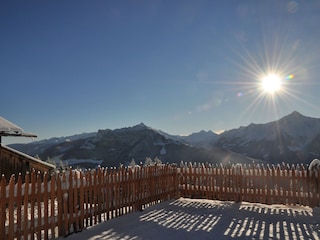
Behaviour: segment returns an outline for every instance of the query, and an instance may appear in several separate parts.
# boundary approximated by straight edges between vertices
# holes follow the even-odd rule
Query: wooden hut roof
[[[23,131],[23,129],[18,126],[7,120],[2,117],[0,117],[0,136],[15,136],[32,137],[36,137],[38,136],[32,133],[28,133]]]

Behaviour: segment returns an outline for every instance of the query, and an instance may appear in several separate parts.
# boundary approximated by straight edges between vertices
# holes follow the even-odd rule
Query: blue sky
[[[307,116],[320,117],[320,27],[320,0],[300,1],[245,1],[128,1],[84,0],[26,1],[0,1],[0,42],[1,116],[15,123],[26,131],[38,134],[38,140],[106,129],[112,129],[132,126],[143,122],[149,126],[173,134],[188,134],[202,130],[220,131],[245,126],[251,123],[263,123],[275,120],[296,110]],[[281,92],[270,94],[263,92],[260,86],[262,76],[271,72],[278,74],[283,81]],[[4,138],[3,143],[32,141],[19,138]]]

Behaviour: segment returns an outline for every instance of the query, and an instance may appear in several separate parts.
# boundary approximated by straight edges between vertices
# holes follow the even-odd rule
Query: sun
[[[262,77],[261,82],[263,91],[270,94],[273,94],[280,91],[282,87],[282,83],[281,78],[279,75],[271,73],[272,74],[265,75],[267,76]]]

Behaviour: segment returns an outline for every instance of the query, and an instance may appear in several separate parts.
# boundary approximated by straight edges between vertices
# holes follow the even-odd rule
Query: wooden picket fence
[[[294,166],[282,165],[275,166],[241,165],[227,166],[193,165],[189,164],[180,166],[163,165],[143,167],[108,169],[101,168],[94,170],[82,172],[71,170],[64,173],[44,174],[33,172],[25,174],[25,179],[20,176],[12,176],[8,183],[3,175],[0,184],[0,227],[1,239],[52,239],[69,234],[122,215],[141,210],[147,206],[159,203],[159,202],[180,197],[186,197],[236,201],[244,201],[271,204],[280,204],[305,205],[313,207],[320,206],[319,196],[320,190],[320,182],[316,175],[320,176],[320,171],[316,173],[308,171],[302,166]]]
[[[320,169],[317,173],[305,169],[303,165],[292,166],[286,165],[268,166],[254,165],[240,165],[226,166],[218,165],[212,166],[204,165],[196,166],[188,165],[179,168],[180,174],[179,173],[180,195],[186,197],[201,198],[221,200],[242,201],[269,204],[304,205],[312,207],[320,206]]]
[[[16,179],[13,175],[8,183],[3,175],[0,185],[0,227],[1,239],[52,239],[80,231],[85,228],[121,215],[141,210],[145,207],[165,200],[177,198],[178,189],[177,174],[176,168],[168,165],[158,166],[112,169],[99,169],[91,171],[80,172],[71,170],[61,174],[55,174],[51,176],[47,174],[28,173],[24,180],[20,175]]]

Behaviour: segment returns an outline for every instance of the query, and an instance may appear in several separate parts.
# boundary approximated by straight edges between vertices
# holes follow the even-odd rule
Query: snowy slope
[[[244,162],[252,161],[252,158],[271,163],[308,163],[314,158],[320,158],[320,119],[307,117],[295,111],[287,116],[275,121],[264,124],[254,124],[227,131],[219,135],[209,131],[202,131],[186,136],[175,136],[147,126],[142,123],[135,126],[122,128],[113,130],[107,129],[92,133],[87,133],[66,137],[44,140],[27,144],[12,145],[10,146],[33,156],[38,155],[43,159],[51,158],[57,162],[71,160],[68,162],[95,162],[99,161],[103,164],[116,166],[120,163],[127,163],[134,159],[137,163],[144,160],[148,157],[152,158],[159,157],[164,162],[196,161],[205,162],[218,162],[222,159]]]
[[[241,139],[241,144],[246,144],[247,142],[265,140],[274,141],[281,134],[289,137],[294,139],[292,146],[297,148],[301,148],[303,147],[314,139],[320,131],[320,119],[312,118],[304,116],[297,112],[294,112],[289,115],[284,117],[277,121],[272,122],[265,124],[255,124],[253,123],[246,127],[242,127],[221,133],[221,137],[225,139]]]
[[[20,145],[16,145],[15,148],[32,155],[36,154],[42,159],[51,161],[63,165],[67,164],[84,168],[92,168],[98,165],[110,167],[113,166],[119,166],[120,164],[129,165],[134,159],[135,163],[145,162],[147,158],[153,159],[158,158],[164,163],[196,162],[220,163],[222,161],[229,163],[239,162],[244,163],[252,163],[255,159],[250,158],[221,149],[214,147],[211,139],[215,139],[216,135],[211,132],[201,132],[190,137],[189,142],[169,137],[171,136],[141,123],[135,126],[122,128],[113,130],[108,129],[99,131],[91,134],[52,139],[32,143],[32,145],[26,144]],[[208,148],[202,148],[205,144]]]
[[[276,121],[264,124],[252,124],[222,133],[216,145],[226,149],[257,158],[267,160],[271,162],[279,162],[283,161],[287,162],[292,160],[295,162],[301,162],[308,161],[319,154],[319,150],[315,149],[310,149],[311,144],[317,139],[320,133],[320,119],[307,117],[295,111],[294,112]]]

